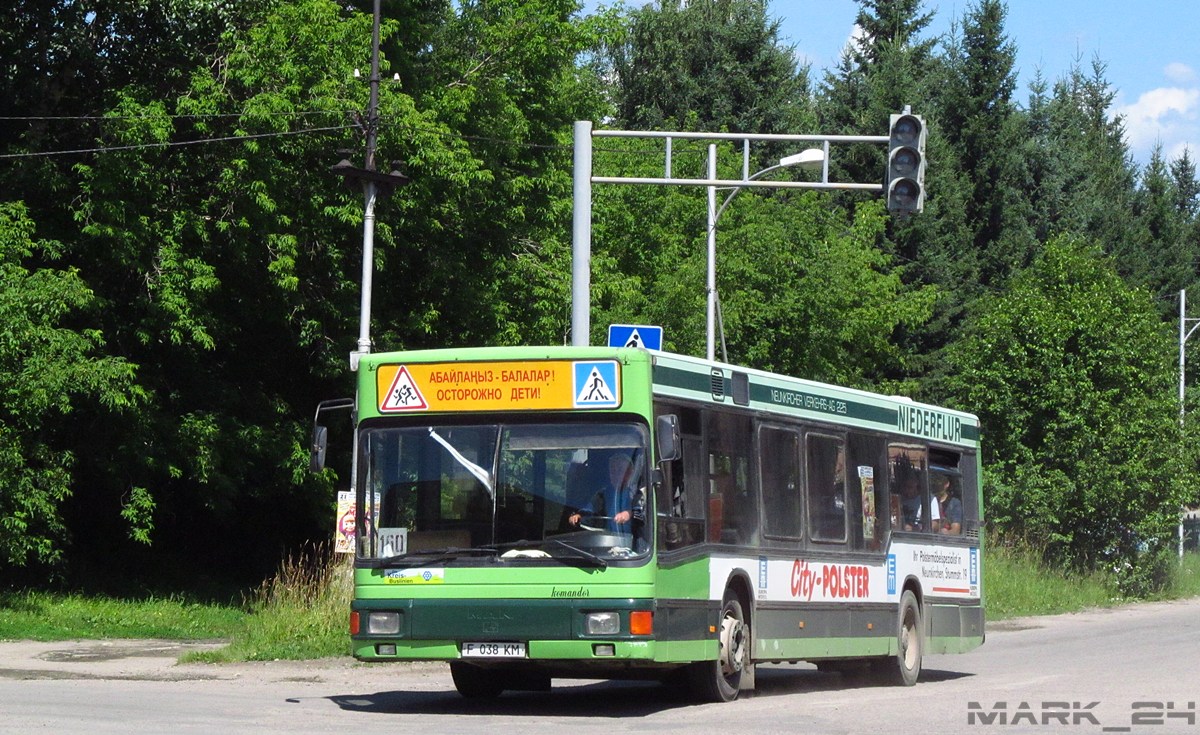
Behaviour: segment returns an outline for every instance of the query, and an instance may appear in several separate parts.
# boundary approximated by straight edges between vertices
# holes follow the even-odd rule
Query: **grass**
[[[1116,581],[1108,574],[1101,572],[1083,574],[1051,568],[1044,564],[1036,550],[1019,546],[1005,546],[993,543],[988,546],[985,554],[984,583],[988,619],[1073,612],[1089,608],[1110,606],[1134,601],[1118,594]],[[1175,569],[1169,586],[1150,599],[1175,599],[1200,596],[1200,553],[1192,552],[1184,555],[1182,563]]]
[[[286,559],[274,576],[263,583],[242,607],[195,603],[179,598],[124,599],[27,591],[0,593],[0,639],[54,640],[111,638],[230,639],[230,645],[214,651],[188,654],[186,660],[214,662],[249,660],[306,659],[348,654],[347,618],[352,590],[352,571],[349,557],[332,555],[325,549],[311,549]],[[1114,593],[1114,581],[1103,574],[1069,574],[1046,567],[1033,550],[990,544],[985,555],[984,574],[988,619],[1069,612],[1127,602]],[[1162,599],[1200,596],[1200,553],[1189,553],[1176,571],[1171,587],[1156,597]]]
[[[343,655],[348,653],[348,617],[353,584],[350,556],[330,554],[327,548],[314,548],[285,560],[274,577],[265,581],[255,592],[245,626],[234,635],[230,645],[218,650],[188,654],[186,660],[213,662],[247,660],[304,659]]]
[[[1185,553],[1173,582],[1169,596],[1179,598],[1200,596],[1200,552]]]
[[[991,620],[1022,616],[1054,614],[1116,604],[1119,600],[1114,597],[1111,580],[1098,573],[1088,575],[1070,574],[1046,566],[1036,551],[1025,547],[1014,547],[990,544],[984,555],[984,582],[986,613]]]
[[[79,639],[131,638],[157,638],[183,640],[230,638],[238,634],[247,622],[245,612],[237,607],[191,602],[177,597],[132,599],[23,590],[0,592],[0,640],[24,639],[45,641]]]

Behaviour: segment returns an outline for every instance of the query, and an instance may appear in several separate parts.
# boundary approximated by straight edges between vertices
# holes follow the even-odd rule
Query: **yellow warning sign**
[[[620,405],[620,365],[614,361],[584,364],[573,361],[540,361],[536,362],[506,362],[381,365],[376,373],[377,407],[384,414],[430,411],[442,412],[465,411],[561,410],[581,408],[612,408]],[[604,369],[597,373],[596,364]]]

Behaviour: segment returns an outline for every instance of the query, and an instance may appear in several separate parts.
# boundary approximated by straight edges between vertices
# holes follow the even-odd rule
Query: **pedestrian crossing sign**
[[[662,350],[663,328],[658,326],[644,325],[632,325],[614,324],[609,326],[608,347],[629,347],[653,350]]]
[[[617,408],[620,404],[620,392],[619,369],[617,361],[576,361],[573,366],[574,384],[574,407],[579,408]]]

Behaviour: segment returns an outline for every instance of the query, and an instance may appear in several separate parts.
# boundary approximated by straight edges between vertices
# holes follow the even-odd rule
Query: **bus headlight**
[[[586,614],[585,623],[585,629],[587,634],[592,635],[614,635],[620,633],[620,617],[618,613],[614,612],[595,612]]]
[[[373,611],[368,614],[367,619],[367,633],[377,635],[394,635],[399,633],[400,629],[400,612]]]

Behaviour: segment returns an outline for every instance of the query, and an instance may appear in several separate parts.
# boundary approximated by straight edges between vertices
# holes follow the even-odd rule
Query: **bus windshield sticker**
[[[384,577],[386,584],[442,584],[445,580],[445,568],[411,568],[409,569],[395,569],[385,572]]]
[[[871,465],[857,467],[860,483],[863,524],[863,531],[864,541],[875,541],[875,532],[876,516],[874,482],[874,469]]]
[[[377,409],[383,414],[419,411],[445,412],[468,411],[524,411],[616,408],[620,406],[620,367],[616,361],[585,361],[548,360],[528,362],[482,362],[476,363],[381,365],[376,372]]]
[[[405,366],[399,366],[394,379],[386,392],[382,396],[379,406],[380,412],[393,412],[423,410],[428,410],[428,404]]]
[[[585,408],[616,407],[620,405],[618,374],[618,364],[614,361],[604,361],[600,362],[578,362],[574,364],[575,407]]]
[[[408,548],[407,542],[408,528],[378,528],[379,555],[383,557],[400,556],[407,554]]]

